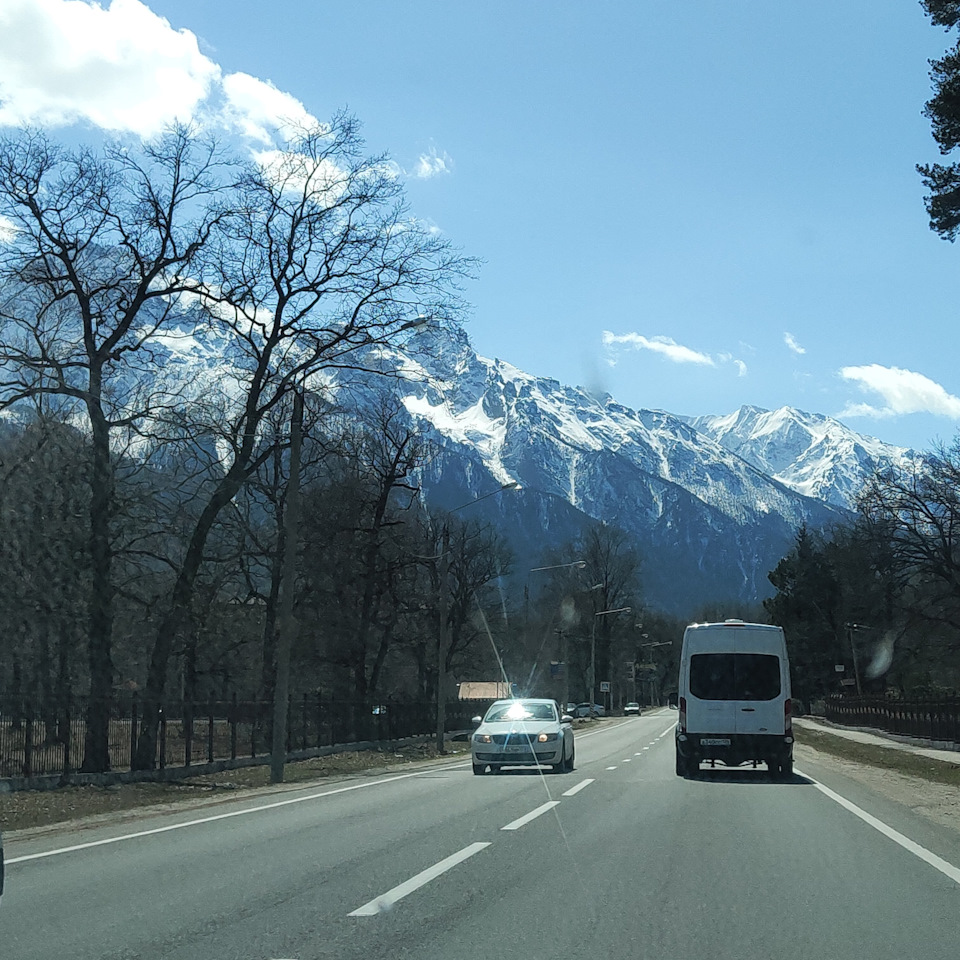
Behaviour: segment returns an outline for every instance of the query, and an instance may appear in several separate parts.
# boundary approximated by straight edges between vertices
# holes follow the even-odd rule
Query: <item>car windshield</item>
[[[489,709],[484,719],[484,723],[526,721],[530,720],[539,721],[549,721],[557,719],[555,708],[550,704],[518,701],[508,704],[496,704]]]

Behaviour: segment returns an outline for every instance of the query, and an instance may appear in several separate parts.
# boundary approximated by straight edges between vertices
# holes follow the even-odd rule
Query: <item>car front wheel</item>
[[[472,766],[474,775],[483,775],[486,769],[486,765],[484,764],[473,763]]]

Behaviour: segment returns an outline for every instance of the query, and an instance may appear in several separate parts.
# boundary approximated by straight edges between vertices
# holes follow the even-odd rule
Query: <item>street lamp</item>
[[[642,643],[637,646],[640,648],[652,648],[664,646],[672,646],[674,641],[660,641],[656,642]],[[651,705],[653,705],[654,695],[654,688],[660,684],[655,672],[653,679],[647,678],[650,685],[650,699]],[[651,666],[656,667],[656,663],[651,659],[650,664],[643,664],[644,667]],[[660,701],[658,693],[657,699],[658,705]],[[647,634],[643,634],[642,637],[647,637]]]
[[[597,619],[602,616],[620,613],[630,612],[632,608],[628,606],[618,608],[610,609],[597,612],[594,615],[591,634],[591,655],[588,687],[589,687],[590,707],[592,711],[595,701],[595,664],[596,642],[596,629]]]
[[[436,746],[439,754],[445,754],[446,698],[447,675],[446,664],[449,644],[448,617],[449,571],[449,549],[450,533],[448,520],[444,519],[438,556],[439,604],[439,618],[436,715]],[[521,489],[520,482],[511,481],[488,493],[446,512],[450,515],[486,499],[508,490]]]
[[[858,658],[853,634],[856,631],[865,629],[870,630],[874,628],[862,624],[852,623],[847,623],[846,625],[848,640],[850,645],[853,663],[857,693],[858,696],[862,696],[861,682],[859,668]]]

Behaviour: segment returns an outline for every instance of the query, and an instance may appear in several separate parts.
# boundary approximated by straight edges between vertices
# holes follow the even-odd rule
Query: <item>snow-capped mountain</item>
[[[836,420],[824,415],[806,413],[788,406],[771,411],[752,406],[744,406],[727,416],[703,416],[686,419],[690,425],[784,485],[800,493],[840,507],[851,508],[855,497],[865,478],[876,470],[917,460],[919,456],[912,450],[891,445],[876,439],[858,434]]]
[[[444,451],[425,471],[423,483],[427,496],[450,507],[514,479],[522,484],[522,492],[486,501],[481,512],[497,511],[522,563],[535,559],[545,546],[556,546],[591,520],[614,524],[634,534],[645,557],[644,586],[654,604],[680,610],[718,599],[752,601],[771,592],[766,576],[790,547],[798,526],[824,527],[840,519],[844,512],[821,500],[801,495],[669,412],[629,409],[610,398],[524,373],[507,362],[478,357],[462,330],[449,334],[423,333],[406,352],[381,351],[379,365],[390,377],[377,379],[380,388],[393,391],[414,421]]]

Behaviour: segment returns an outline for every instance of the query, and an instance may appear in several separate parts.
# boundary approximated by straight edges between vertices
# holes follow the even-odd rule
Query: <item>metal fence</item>
[[[232,699],[228,700],[165,703],[161,711],[154,764],[156,768],[183,768],[214,761],[267,757],[271,750],[273,706],[272,702]],[[65,703],[36,703],[19,698],[0,698],[0,779],[57,775],[67,777],[79,768],[83,759],[87,702],[81,699]],[[306,695],[288,702],[287,754],[335,745],[374,741],[390,741],[436,733],[436,704],[415,702],[385,704],[367,701],[339,701]],[[136,694],[110,703],[109,744],[110,767],[115,773],[130,770],[142,721],[141,704]],[[469,702],[451,702],[446,708],[446,728],[448,732],[469,728],[470,717],[483,708]]]
[[[828,699],[825,703],[825,718],[839,724],[877,728],[893,734],[947,742],[960,743],[960,699],[920,700],[904,700],[863,697],[840,697]]]

